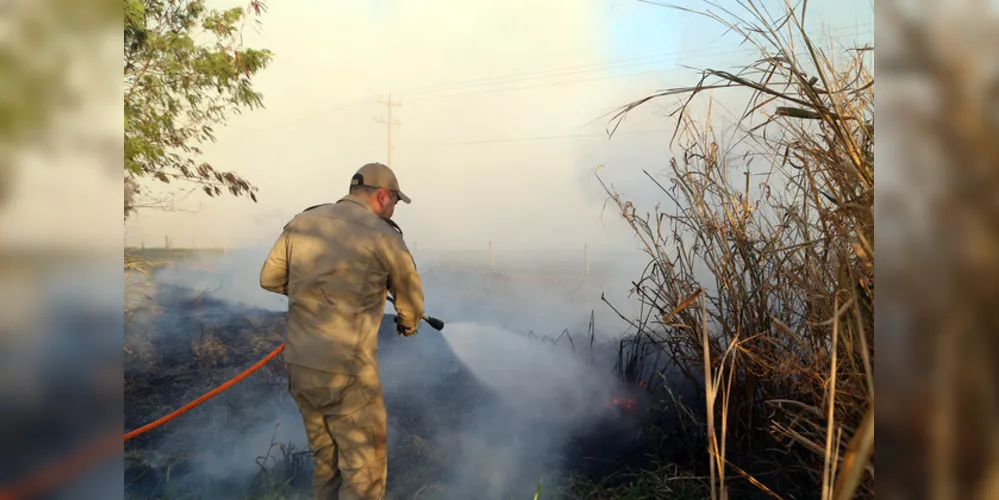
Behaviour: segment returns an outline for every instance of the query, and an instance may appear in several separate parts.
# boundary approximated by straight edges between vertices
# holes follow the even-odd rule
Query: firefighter
[[[378,332],[383,316],[388,291],[395,298],[396,332],[406,337],[414,335],[425,310],[421,279],[398,226],[391,219],[398,201],[410,203],[391,168],[377,162],[363,165],[351,179],[349,193],[338,201],[309,208],[293,218],[284,228],[261,268],[260,287],[288,297],[287,336],[284,357],[289,379],[289,390],[302,414],[315,465],[312,488],[316,499],[382,499],[386,490],[387,458],[386,442],[387,418],[378,370]]]

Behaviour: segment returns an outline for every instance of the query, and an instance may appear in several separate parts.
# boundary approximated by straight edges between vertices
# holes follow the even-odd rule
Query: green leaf
[[[543,477],[540,481],[539,479],[539,484],[535,494],[533,500],[539,500],[542,492],[543,486]]]

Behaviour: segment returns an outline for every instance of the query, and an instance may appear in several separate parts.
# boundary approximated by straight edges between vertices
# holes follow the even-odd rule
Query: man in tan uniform
[[[382,499],[385,493],[387,468],[386,441],[387,418],[378,371],[377,351],[378,333],[385,309],[386,292],[391,292],[395,299],[397,333],[413,336],[424,313],[422,282],[399,228],[391,220],[397,201],[412,201],[401,191],[395,174],[385,165],[373,163],[362,166],[352,178],[349,194],[333,204],[318,205],[298,214],[285,227],[262,267],[260,278],[261,288],[288,296],[287,338],[284,359],[288,370],[290,391],[302,414],[315,463],[313,486],[316,499]]]

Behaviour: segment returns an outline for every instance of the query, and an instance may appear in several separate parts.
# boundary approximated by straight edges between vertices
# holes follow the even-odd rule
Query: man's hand
[[[415,328],[411,330],[407,330],[403,325],[399,323],[399,319],[396,315],[394,319],[396,326],[397,334],[407,337],[409,337],[417,334],[418,330]]]

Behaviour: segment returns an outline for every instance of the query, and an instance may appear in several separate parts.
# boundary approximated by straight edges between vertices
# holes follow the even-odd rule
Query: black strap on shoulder
[[[317,205],[316,205],[306,208],[306,209],[302,211],[305,212],[324,206],[329,205],[329,203],[325,203]]]
[[[401,235],[403,235],[403,232],[399,226],[395,222],[388,218],[382,217],[381,219],[384,221],[397,232]]]

